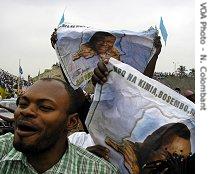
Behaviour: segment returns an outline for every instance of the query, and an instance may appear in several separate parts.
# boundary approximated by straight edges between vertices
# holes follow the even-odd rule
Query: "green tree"
[[[191,77],[195,77],[195,68],[191,68],[190,70],[189,68],[189,76]]]
[[[178,75],[181,77],[183,77],[187,75],[186,71],[187,72],[186,66],[184,66],[180,65],[179,68],[177,68]]]

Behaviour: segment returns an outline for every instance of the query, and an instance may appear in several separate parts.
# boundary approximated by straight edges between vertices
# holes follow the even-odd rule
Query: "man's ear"
[[[68,131],[75,130],[73,129],[77,128],[79,122],[79,118],[78,113],[73,113],[75,114],[72,114],[68,116],[67,129]]]

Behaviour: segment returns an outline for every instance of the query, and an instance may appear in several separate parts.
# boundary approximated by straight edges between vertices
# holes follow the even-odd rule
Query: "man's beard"
[[[21,152],[25,154],[32,154],[36,155],[40,153],[42,153],[49,150],[50,149],[54,146],[62,135],[64,130],[58,130],[58,129],[52,133],[46,133],[46,132],[42,135],[41,136],[37,141],[37,143],[33,144],[27,144],[21,141],[13,141],[13,145],[16,150]]]

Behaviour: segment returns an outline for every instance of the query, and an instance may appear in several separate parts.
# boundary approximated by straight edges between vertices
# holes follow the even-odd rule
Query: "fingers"
[[[154,42],[154,46],[157,47],[161,47],[162,46],[160,38],[160,36],[156,36],[158,37],[155,37]]]
[[[120,145],[110,138],[108,137],[105,139],[105,143],[116,150],[117,151],[119,152],[121,148]]]
[[[154,39],[154,42],[160,42],[161,37],[160,36],[156,36]]]
[[[107,160],[109,159],[109,151],[110,153],[109,149],[103,146],[99,145],[94,145],[96,146],[91,146],[86,148],[86,150],[87,150],[92,153],[98,156],[99,157],[103,158]]]
[[[92,77],[92,82],[94,86],[96,83],[103,84],[107,81],[108,71],[107,67],[106,66],[103,62],[99,62],[97,68],[94,69],[94,73]]]
[[[94,73],[104,84],[107,80],[106,75],[98,68],[97,68],[95,70],[94,68]]]
[[[136,154],[135,156],[136,150],[134,143],[128,140],[124,140],[123,143],[124,141],[124,150],[123,148],[125,155],[127,155],[129,158],[136,159]]]
[[[156,49],[155,55],[158,56],[160,54],[162,46],[160,36],[158,36],[154,38],[154,46]]]
[[[107,58],[103,60],[104,64],[108,64],[109,60],[109,58],[108,60]]]
[[[102,74],[104,74],[106,77],[108,74],[108,70],[105,64],[105,63],[100,61],[98,64],[98,67]],[[104,61],[108,63],[106,59]]]
[[[51,37],[50,41],[51,39],[51,44],[54,49],[55,47],[55,45],[57,41],[57,29],[55,28],[53,33],[52,33]]]
[[[98,83],[102,85],[104,83],[94,74],[93,74],[91,79],[92,81],[92,83],[95,87],[96,83]]]

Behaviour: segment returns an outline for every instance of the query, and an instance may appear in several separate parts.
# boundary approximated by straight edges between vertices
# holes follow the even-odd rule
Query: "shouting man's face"
[[[67,91],[65,89],[64,85],[60,82],[55,80],[47,81],[40,80],[32,86],[21,96],[19,101],[17,110],[15,112],[15,128],[13,145],[17,150],[27,154],[37,153],[44,151],[52,147],[62,139],[66,138],[67,130],[67,123],[68,117],[67,113],[70,103]]]

